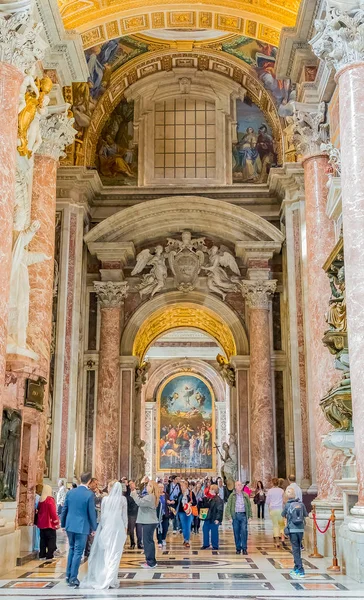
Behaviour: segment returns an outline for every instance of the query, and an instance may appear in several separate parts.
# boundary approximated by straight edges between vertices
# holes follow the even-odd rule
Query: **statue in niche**
[[[0,500],[7,500],[11,501],[16,499],[18,475],[20,455],[21,429],[21,418],[19,413],[12,409],[4,409],[3,415],[0,444]]]
[[[237,292],[237,277],[231,277],[227,274],[225,269],[229,268],[236,276],[240,277],[240,271],[235,259],[229,250],[223,244],[220,248],[215,245],[208,251],[209,259],[209,266],[203,266],[202,269],[208,272],[207,279],[207,285],[210,291],[214,292],[221,296],[225,300],[227,292]]]
[[[229,443],[225,442],[223,443],[222,448],[224,452],[224,456],[220,451],[216,445],[222,460],[224,464],[221,469],[221,474],[229,491],[231,491],[234,489],[235,481],[237,480],[238,466],[238,453],[237,448],[236,439],[234,434],[229,434]]]
[[[28,268],[29,265],[35,264],[52,258],[43,253],[31,252],[27,249],[29,243],[39,229],[40,225],[39,221],[36,220],[31,223],[30,227],[20,232],[14,245],[12,253],[12,265],[10,283],[9,310],[8,329],[8,346],[7,351],[16,353],[19,348],[26,349],[27,328],[29,316],[29,298],[30,290]]]
[[[235,370],[226,358],[222,354],[218,354],[216,358],[218,365],[218,369],[222,377],[227,383],[231,387],[235,387],[236,383]]]
[[[145,441],[141,439],[139,435],[135,436],[134,444],[132,460],[133,472],[133,478],[138,485],[145,474],[145,470],[146,460],[144,450],[145,445]]]
[[[148,248],[140,252],[137,257],[137,263],[131,274],[133,276],[142,272],[148,265],[152,268],[148,274],[143,275],[143,280],[138,286],[139,293],[141,297],[148,295],[152,298],[155,294],[163,289],[167,278],[166,255],[162,246],[158,245],[155,249],[155,253],[153,255]]]
[[[328,324],[331,330],[346,332],[347,328],[346,302],[345,291],[345,267],[343,266],[338,270],[337,278],[338,286],[335,285],[335,279],[332,275],[330,278],[330,284],[332,295],[330,302],[330,307],[325,317]]]
[[[151,366],[151,365],[149,361],[143,361],[137,368],[135,372],[135,388],[137,392],[141,390],[142,386],[146,383],[147,379],[147,374]]]

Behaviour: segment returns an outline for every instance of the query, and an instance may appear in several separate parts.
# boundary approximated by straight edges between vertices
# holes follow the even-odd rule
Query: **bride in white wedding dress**
[[[103,498],[101,506],[101,516],[99,525],[92,545],[88,563],[88,572],[81,584],[81,588],[105,589],[119,587],[118,576],[118,570],[126,538],[127,522],[127,502],[122,492],[122,485],[118,482],[109,484],[109,495]]]

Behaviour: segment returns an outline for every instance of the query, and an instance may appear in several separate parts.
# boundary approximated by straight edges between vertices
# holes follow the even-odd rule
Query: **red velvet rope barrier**
[[[326,526],[323,530],[321,530],[317,523],[317,518],[315,513],[313,513],[313,518],[315,525],[317,529],[321,534],[325,534],[329,528],[329,527],[331,523],[331,517],[330,517]]]

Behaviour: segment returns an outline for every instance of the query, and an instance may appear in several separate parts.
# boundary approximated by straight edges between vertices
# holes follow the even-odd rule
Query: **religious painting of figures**
[[[72,110],[74,115],[76,127],[80,132],[90,125],[92,114],[99,99],[109,86],[112,73],[120,67],[132,59],[148,50],[148,45],[143,42],[131,37],[126,36],[119,38],[110,40],[101,45],[97,45],[85,51],[85,56],[89,72],[89,77],[87,82],[79,82],[73,83],[73,103]]]
[[[292,102],[295,98],[295,93],[291,87],[291,83],[289,79],[277,79],[275,72],[275,65],[278,48],[269,44],[243,36],[237,36],[232,39],[222,44],[222,50],[238,58],[252,67],[265,88],[272,96],[278,110],[279,116],[284,117],[291,116],[293,112]]]
[[[249,101],[245,101],[237,100],[237,140],[233,147],[233,183],[266,183],[268,178],[269,171],[272,165],[276,164],[277,158],[275,151],[273,138],[271,130],[265,121],[264,113],[255,105]]]
[[[108,119],[102,131],[97,147],[97,167],[102,180],[105,185],[137,185],[137,171],[138,163],[137,148],[133,142],[133,133],[134,103],[123,100],[119,104]]]
[[[200,376],[182,373],[173,376],[166,381],[161,388],[158,396],[157,455],[158,470],[163,471],[209,471],[215,468],[215,453],[214,448],[215,438],[214,395],[210,384]]]

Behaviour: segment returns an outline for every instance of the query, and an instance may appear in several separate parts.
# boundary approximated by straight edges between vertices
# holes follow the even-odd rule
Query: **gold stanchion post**
[[[312,510],[313,518],[313,553],[309,555],[309,558],[318,558],[316,559],[323,558],[323,556],[318,552],[317,541],[317,533],[315,520],[316,512],[316,508],[314,504]]]
[[[328,567],[328,571],[340,572],[341,570],[340,565],[339,567],[337,556],[336,535],[336,529],[335,524],[336,520],[335,513],[335,509],[331,509],[331,513],[332,533],[333,557],[333,562],[332,566]]]

